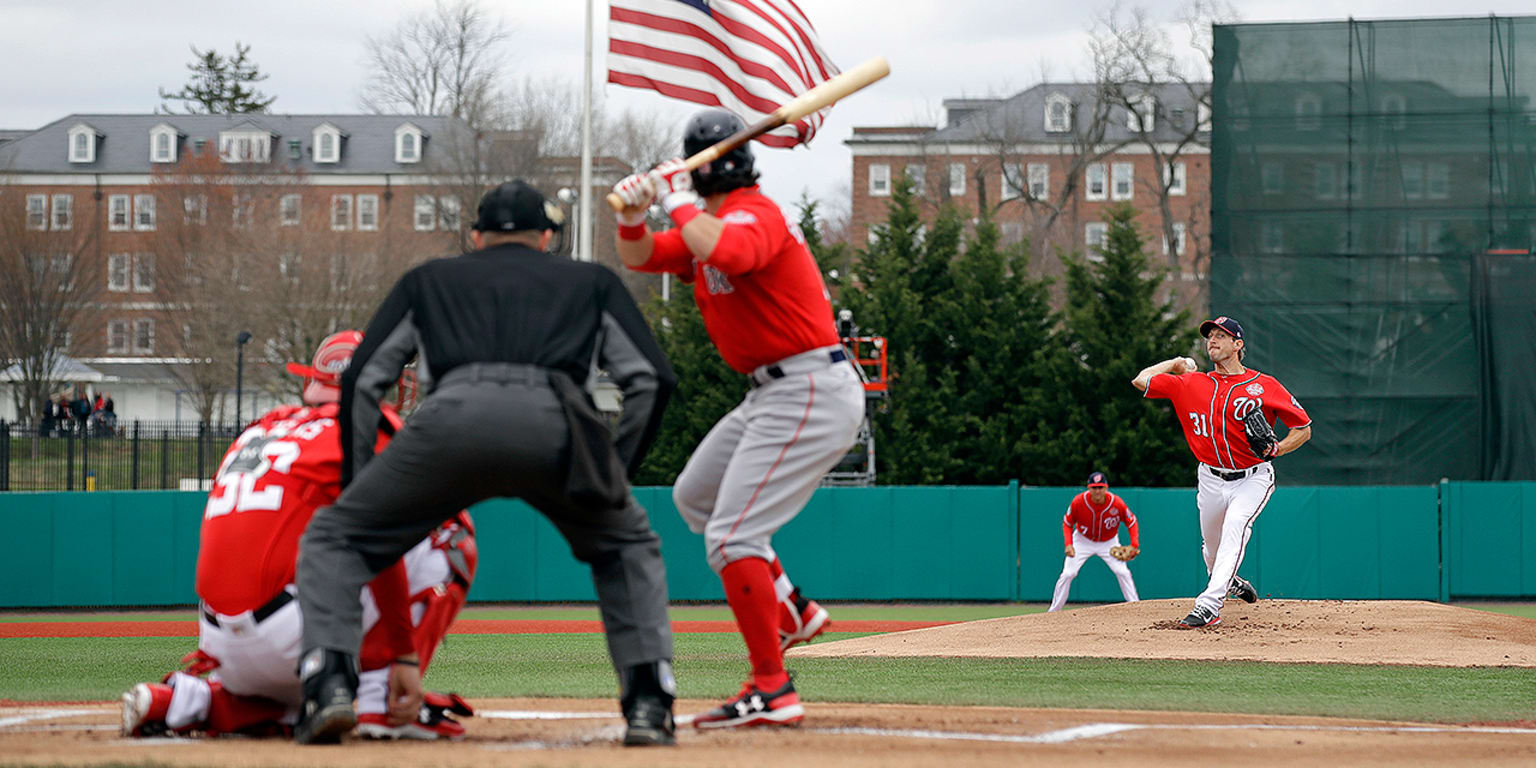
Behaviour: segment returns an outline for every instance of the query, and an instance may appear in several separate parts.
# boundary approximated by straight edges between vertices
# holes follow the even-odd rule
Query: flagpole
[[[592,148],[593,47],[592,43],[593,27],[593,0],[587,0],[585,12],[585,56],[583,86],[582,146],[579,208],[579,247],[578,260],[593,261]]]

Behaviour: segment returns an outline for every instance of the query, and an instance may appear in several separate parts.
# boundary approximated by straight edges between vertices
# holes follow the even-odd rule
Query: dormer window
[[[1128,113],[1127,126],[1132,132],[1149,133],[1153,131],[1155,123],[1156,99],[1150,94],[1143,94],[1130,100],[1130,109]]]
[[[271,132],[247,123],[249,126],[221,132],[219,136],[219,147],[221,159],[226,163],[269,162],[272,142],[274,136]]]
[[[410,123],[406,123],[397,128],[395,132],[395,161],[401,163],[416,163],[421,160],[423,139],[427,136],[421,129]]]
[[[96,158],[96,150],[97,140],[101,135],[95,128],[80,122],[68,131],[68,157],[70,163],[93,163]]]
[[[340,159],[342,139],[346,136],[340,129],[330,123],[324,123],[314,129],[313,136],[313,162],[318,163],[337,163]]]
[[[163,122],[150,130],[150,138],[151,161],[157,163],[166,163],[176,161],[178,141],[180,134],[175,128]]]
[[[1053,133],[1059,133],[1071,131],[1071,100],[1063,93],[1052,93],[1045,100],[1045,131]]]

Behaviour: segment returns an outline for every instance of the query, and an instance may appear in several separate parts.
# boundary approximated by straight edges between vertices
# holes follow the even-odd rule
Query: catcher
[[[1065,557],[1062,572],[1056,583],[1049,612],[1060,611],[1067,600],[1072,582],[1086,560],[1094,556],[1100,557],[1116,575],[1125,602],[1137,602],[1139,597],[1127,563],[1139,554],[1139,533],[1137,520],[1122,498],[1110,493],[1106,474],[1097,470],[1089,476],[1086,491],[1074,497],[1063,519],[1063,533],[1065,540]],[[1119,546],[1118,535],[1122,521],[1129,534],[1131,546]]]
[[[296,720],[301,693],[297,667],[302,619],[293,584],[300,536],[316,509],[340,494],[341,448],[337,416],[340,378],[363,336],[355,330],[336,333],[321,342],[310,367],[289,363],[288,371],[304,377],[303,404],[279,406],[246,427],[222,460],[204,511],[195,586],[200,599],[199,649],[187,656],[188,670],[170,673],[162,683],[140,683],[122,695],[122,730],[125,737],[197,732],[202,734],[283,735]],[[478,561],[469,513],[461,512],[444,523],[363,589],[369,628],[361,660],[358,734],[369,738],[426,740],[463,737],[465,729],[450,716],[474,713],[457,695],[410,693],[466,598]],[[377,439],[380,449],[402,423],[394,410],[385,406],[385,421]]]
[[[1200,324],[1213,370],[1208,373],[1198,372],[1194,361],[1186,357],[1173,358],[1145,368],[1131,383],[1149,398],[1170,399],[1188,445],[1198,461],[1197,498],[1204,560],[1210,579],[1189,614],[1179,622],[1182,628],[1204,628],[1218,624],[1225,599],[1231,595],[1252,604],[1259,598],[1253,585],[1237,575],[1253,524],[1271,496],[1276,480],[1271,460],[1295,450],[1311,438],[1311,419],[1296,399],[1273,377],[1244,367],[1246,344],[1242,327],[1235,319],[1223,316]],[[1270,424],[1281,418],[1290,428],[1284,439],[1278,441]]]

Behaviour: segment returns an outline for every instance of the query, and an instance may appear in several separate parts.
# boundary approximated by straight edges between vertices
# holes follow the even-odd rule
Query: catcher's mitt
[[[1269,459],[1270,453],[1279,441],[1270,423],[1265,419],[1261,408],[1254,407],[1244,418],[1244,424],[1247,441],[1254,455],[1261,459]]]
[[[1119,560],[1127,562],[1133,560],[1139,553],[1139,548],[1128,546],[1114,546],[1110,548],[1110,555]]]

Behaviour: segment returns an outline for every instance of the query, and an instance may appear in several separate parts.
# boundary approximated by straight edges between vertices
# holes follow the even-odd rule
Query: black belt
[[[254,622],[259,624],[293,600],[295,596],[286,590],[281,592],[266,603],[251,611]],[[214,627],[219,627],[220,623],[216,615],[205,606],[201,609],[203,618]]]
[[[1227,471],[1208,466],[1207,464],[1207,469],[1214,475],[1224,480],[1231,481],[1242,479],[1256,472],[1260,465],[1241,470]]]
[[[771,379],[780,379],[788,375],[778,364],[773,364],[763,368],[763,372]],[[828,355],[830,363],[834,364],[846,361],[847,357],[846,352],[842,349],[837,349],[829,352]],[[758,382],[754,376],[749,375],[749,382],[752,387],[758,386]]]
[[[455,367],[443,375],[438,382],[438,387],[458,383],[490,382],[495,383],[523,383],[532,386],[548,386],[550,369],[544,367],[527,364],[503,363],[469,363]]]

